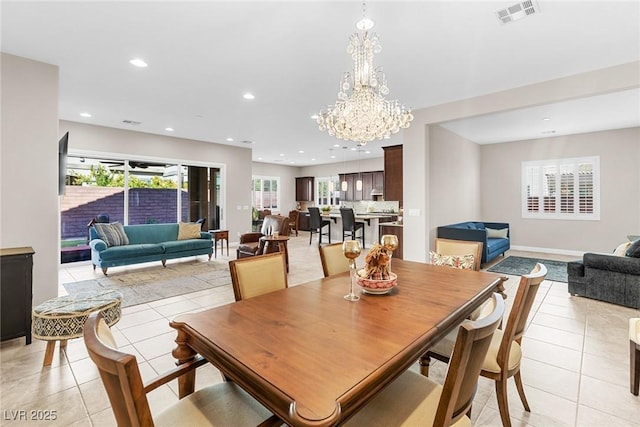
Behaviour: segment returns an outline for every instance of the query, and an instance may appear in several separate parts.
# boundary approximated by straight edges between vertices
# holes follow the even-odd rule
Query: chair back
[[[229,261],[230,270],[235,299],[236,301],[261,295],[270,292],[288,287],[287,274],[285,256],[283,252],[274,253],[244,258]]]
[[[266,216],[271,215],[272,215],[272,211],[269,209],[265,209],[258,211],[258,218],[260,219],[264,219]]]
[[[504,370],[508,365],[508,360],[513,340],[520,343],[526,326],[526,322],[540,285],[545,279],[547,272],[547,267],[538,262],[529,274],[521,276],[520,282],[506,324],[503,328],[503,337],[498,351],[497,358],[498,365]]]
[[[466,320],[460,326],[443,386],[443,389],[434,420],[433,426],[450,426],[466,415],[471,408],[483,362],[490,346],[494,332],[502,320],[504,312],[504,302],[501,296],[495,293],[494,293],[489,302],[494,307],[488,315],[476,321]]]
[[[311,229],[316,230],[320,228],[321,226],[322,220],[319,208],[315,207],[309,207],[308,209],[310,216],[309,221],[309,225]]]
[[[324,275],[326,277],[343,272],[349,271],[349,264],[348,260],[344,255],[342,249],[342,242],[321,246],[319,246],[320,257]]]
[[[469,255],[473,255],[474,259],[474,270],[479,272],[481,264],[483,246],[483,242],[472,241],[454,240],[450,239],[436,238],[435,241],[434,251],[441,255],[460,256]]]
[[[118,426],[154,426],[143,383],[135,356],[117,350],[111,332],[99,312],[95,312],[89,316],[84,326],[84,340],[89,356],[96,365],[98,369],[109,399]]]
[[[290,230],[295,230],[297,233],[299,226],[299,211],[297,210],[291,210],[288,215],[289,219],[289,224]]]
[[[355,216],[354,212],[352,208],[340,208],[340,212],[341,216],[343,230],[353,231],[355,228]]]

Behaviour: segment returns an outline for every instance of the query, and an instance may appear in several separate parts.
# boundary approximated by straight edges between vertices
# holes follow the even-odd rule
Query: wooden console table
[[[227,256],[229,256],[229,230],[209,230],[209,233],[212,234],[214,242],[214,258],[217,258],[217,242],[221,240],[221,255],[224,255],[223,250],[223,240],[227,241],[226,242],[227,252]]]

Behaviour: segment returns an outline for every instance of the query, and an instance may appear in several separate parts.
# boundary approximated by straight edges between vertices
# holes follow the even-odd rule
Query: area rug
[[[501,273],[520,276],[529,273],[538,262],[544,264],[547,269],[546,281],[547,280],[562,282],[567,282],[567,263],[562,261],[548,260],[546,259],[530,258],[514,256],[509,256],[502,261],[487,270],[487,271],[492,272]]]
[[[123,273],[109,272],[109,276],[88,280],[62,284],[69,294],[73,294],[84,291],[117,290],[123,294],[122,307],[137,305],[162,299],[231,284],[231,279],[227,262],[212,261],[207,262],[195,261],[167,264],[166,269],[160,265]]]

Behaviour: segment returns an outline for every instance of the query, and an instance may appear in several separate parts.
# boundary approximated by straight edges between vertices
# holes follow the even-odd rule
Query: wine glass
[[[350,290],[349,294],[345,295],[344,298],[350,301],[356,301],[361,298],[353,292],[353,283],[355,279],[356,269],[356,264],[355,260],[361,253],[361,247],[359,241],[355,240],[345,240],[343,243],[342,248],[344,256],[349,259],[350,273]]]
[[[389,274],[391,271],[391,262],[393,251],[397,249],[398,245],[398,239],[397,235],[381,235],[381,245],[386,249],[389,256]]]

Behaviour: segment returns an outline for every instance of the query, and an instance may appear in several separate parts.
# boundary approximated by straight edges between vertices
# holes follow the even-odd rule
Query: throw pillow
[[[614,250],[613,254],[617,256],[626,256],[626,252],[632,243],[633,242],[625,242],[621,244]]]
[[[179,222],[179,231],[177,240],[197,239],[200,238],[201,224],[193,223],[187,223]]]
[[[500,229],[496,229],[486,228],[488,238],[507,238],[508,234],[508,228]]]
[[[115,246],[128,245],[129,241],[122,224],[118,222],[108,224],[102,223],[97,223],[93,224],[98,234],[102,240],[106,243],[108,247]]]
[[[626,256],[631,257],[640,258],[640,239],[631,243],[629,247],[626,252]]]
[[[439,266],[447,266],[462,269],[466,269],[473,270],[475,262],[475,258],[473,254],[463,255],[445,255],[430,251],[430,258],[431,264]]]

